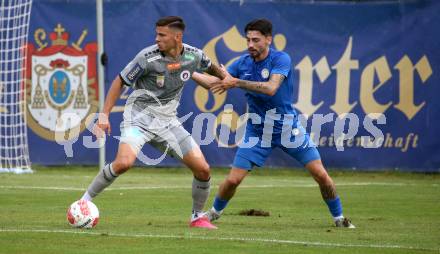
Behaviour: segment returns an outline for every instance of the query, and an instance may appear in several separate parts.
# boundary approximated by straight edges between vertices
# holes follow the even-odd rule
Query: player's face
[[[271,36],[265,36],[258,31],[249,30],[246,35],[248,50],[249,54],[255,59],[260,60],[266,56],[269,50],[269,45],[271,44],[272,38]]]
[[[174,29],[172,29],[167,26],[157,26],[156,29],[156,36],[155,40],[158,47],[160,51],[166,52],[177,47],[178,42],[179,38],[179,32]]]

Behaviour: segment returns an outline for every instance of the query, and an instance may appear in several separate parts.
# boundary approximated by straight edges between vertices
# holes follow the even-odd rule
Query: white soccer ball
[[[67,220],[69,224],[73,227],[78,228],[92,228],[96,226],[99,220],[99,211],[95,204],[89,201],[83,200],[77,200],[68,207],[67,214]]]

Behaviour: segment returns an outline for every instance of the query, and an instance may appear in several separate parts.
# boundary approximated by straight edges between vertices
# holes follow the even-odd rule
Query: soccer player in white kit
[[[117,155],[113,162],[108,164],[99,172],[86,191],[82,198],[90,201],[105,189],[120,175],[128,170],[134,163],[140,150],[145,143],[149,143],[159,149],[167,151],[182,161],[193,172],[192,193],[193,203],[190,227],[196,227],[212,229],[216,228],[202,212],[210,192],[210,167],[206,161],[199,147],[188,132],[183,128],[176,115],[183,88],[184,82],[190,80],[194,71],[206,72],[221,79],[226,77],[218,66],[212,63],[202,50],[183,43],[182,38],[185,25],[181,17],[173,16],[168,16],[160,19],[156,22],[156,44],[145,48],[123,69],[113,82],[105,100],[105,104],[96,126],[97,135],[109,134],[111,129],[108,119],[109,113],[120,95],[124,85],[129,86],[134,89],[127,100],[124,111],[124,119],[120,126],[121,132],[121,137]]]

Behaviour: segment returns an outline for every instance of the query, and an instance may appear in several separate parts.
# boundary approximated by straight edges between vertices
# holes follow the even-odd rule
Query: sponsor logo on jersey
[[[172,72],[175,71],[179,70],[181,68],[181,64],[179,63],[170,63],[168,64],[167,65],[167,69]]]
[[[30,71],[26,71],[26,101],[28,125],[37,135],[49,140],[55,140],[55,133],[64,135],[70,139],[74,138],[85,129],[87,116],[98,111],[98,89],[96,64],[97,42],[90,42],[80,47],[88,33],[85,28],[76,42],[68,44],[69,34],[61,24],[58,24],[48,37],[44,28],[37,28],[34,32],[34,43],[30,42],[26,45],[27,55],[26,68]],[[79,128],[79,132],[71,130]]]
[[[186,81],[188,81],[189,80],[191,76],[190,71],[186,70],[185,70],[181,72],[180,75],[180,79],[185,82]]]
[[[267,79],[269,76],[269,70],[266,68],[264,68],[261,72],[261,76],[265,79]]]
[[[137,80],[142,73],[142,68],[139,63],[135,63],[137,64],[127,73],[126,77],[128,80],[129,81],[133,83],[133,82]]]
[[[184,60],[187,61],[194,61],[195,57],[194,54],[190,53],[188,53],[188,52],[184,54]]]
[[[147,63],[148,61],[149,63],[162,58],[162,56],[160,55],[158,55],[147,59]]]

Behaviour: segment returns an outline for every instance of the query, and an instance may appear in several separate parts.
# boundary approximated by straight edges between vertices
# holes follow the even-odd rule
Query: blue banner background
[[[440,125],[440,102],[436,98],[439,93],[440,37],[438,30],[440,26],[440,2],[436,1],[350,3],[339,2],[261,2],[197,1],[104,1],[104,45],[109,61],[105,72],[106,90],[110,87],[112,80],[127,63],[143,48],[154,43],[155,31],[154,22],[163,15],[181,15],[187,24],[183,42],[209,51],[208,55],[215,55],[218,61],[225,64],[233,58],[246,52],[243,29],[246,23],[257,17],[266,17],[273,22],[275,34],[287,42],[278,41],[278,45],[291,56],[295,82],[295,104],[299,103],[300,79],[299,65],[307,56],[315,64],[324,56],[332,73],[322,82],[314,73],[311,102],[315,105],[322,102],[315,114],[336,114],[331,107],[335,102],[337,94],[343,93],[343,89],[338,89],[336,70],[331,68],[339,61],[346,50],[351,37],[351,60],[358,60],[358,69],[351,69],[349,87],[349,104],[357,103],[350,112],[358,115],[362,122],[366,114],[361,98],[361,79],[364,69],[383,56],[392,75],[373,95],[379,104],[392,103],[384,113],[388,122],[384,125],[377,125],[385,135],[389,134],[393,139],[392,146],[373,149],[358,147],[345,147],[345,151],[340,152],[325,142],[319,149],[325,164],[329,167],[339,167],[366,170],[394,169],[416,171],[440,171],[440,140],[437,135],[437,129]],[[40,0],[33,3],[29,41],[35,44],[34,31],[40,27],[50,32],[59,22],[67,29],[74,42],[85,28],[89,31],[83,43],[96,42],[95,2],[83,1],[52,1]],[[85,148],[81,139],[92,134],[87,130],[82,132],[77,142],[73,144],[73,158],[67,157],[62,146],[53,141],[45,140],[30,128],[29,133],[30,156],[33,163],[46,165],[79,164],[98,164],[98,150]],[[186,84],[179,110],[180,116],[194,111],[193,116],[183,125],[191,133],[194,116],[214,107],[213,115],[221,114],[224,104],[232,104],[239,116],[247,111],[244,92],[237,89],[229,92],[224,102],[216,106],[216,99],[211,94],[206,104],[196,95],[196,85],[191,81]],[[414,105],[425,104],[411,119],[395,106],[399,102],[400,86],[399,70],[394,67],[406,55],[414,65],[425,56],[432,71],[424,83],[418,73],[414,72],[413,87]],[[201,147],[209,163],[213,166],[228,166],[232,161],[236,149],[220,147],[217,142]],[[279,150],[275,150],[266,163],[266,167],[290,167],[300,165]],[[118,140],[111,136],[106,143],[108,162],[113,159],[117,150]],[[122,118],[121,112],[111,113],[112,135],[119,136],[119,124]],[[211,50],[206,47],[213,39],[224,34],[235,26],[242,37],[220,37]],[[323,124],[321,136],[329,137],[333,131],[334,123]],[[143,150],[144,154],[153,157],[161,155],[147,145]],[[180,165],[178,161],[168,158],[159,165],[167,166]],[[414,134],[406,151],[400,145],[399,137],[404,147],[410,133]],[[361,128],[357,136],[370,134]],[[116,105],[123,107],[125,100],[121,98]],[[374,74],[375,86],[380,82]]]

